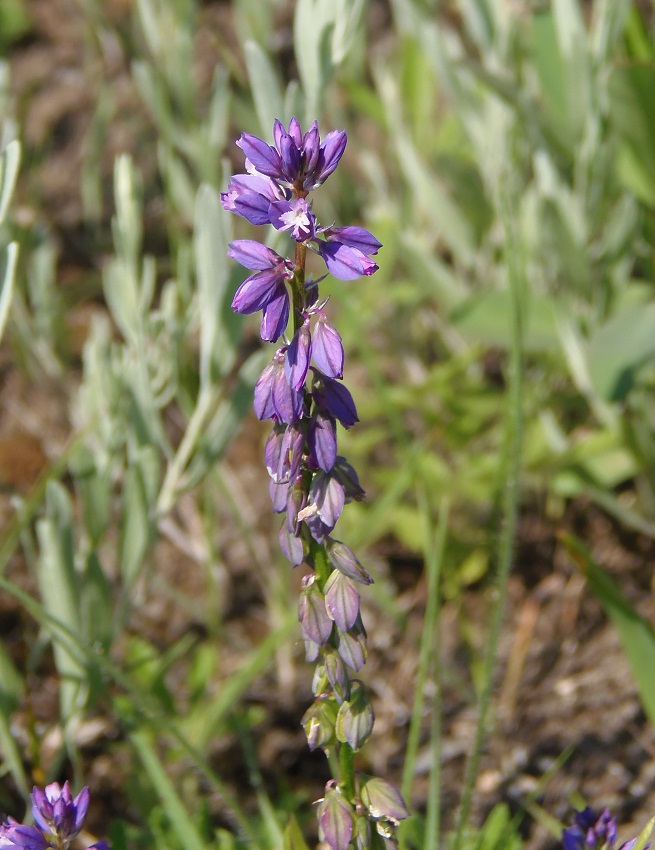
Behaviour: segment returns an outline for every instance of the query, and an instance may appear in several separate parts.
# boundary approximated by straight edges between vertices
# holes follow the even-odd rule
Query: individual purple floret
[[[66,840],[72,839],[80,830],[88,809],[89,799],[89,788],[85,786],[73,800],[68,781],[62,786],[55,782],[42,789],[35,787],[32,793],[32,813],[37,827],[47,834]]]
[[[32,793],[32,814],[36,826],[25,825],[9,818],[0,824],[0,848],[22,848],[22,850],[66,850],[81,830],[89,804],[89,789],[85,786],[74,799],[67,780],[62,787],[56,782],[50,784],[43,789],[35,787]],[[109,845],[103,840],[90,846],[87,850],[110,850]]]
[[[600,813],[587,806],[584,810],[575,813],[573,826],[563,829],[562,842],[564,850],[612,850],[617,839],[617,827],[616,820],[607,807]],[[624,843],[617,850],[631,850],[637,840],[636,838]]]
[[[257,418],[273,422],[264,453],[273,510],[283,515],[279,533],[280,548],[293,567],[305,564],[309,570],[302,581],[298,612],[307,662],[318,662],[313,685],[315,700],[302,719],[310,749],[329,749],[351,766],[327,784],[324,798],[318,802],[319,834],[333,850],[367,850],[383,840],[394,847],[393,829],[409,814],[398,790],[385,780],[372,778],[360,783],[351,758],[372,732],[374,717],[369,692],[361,682],[350,678],[366,661],[366,632],[361,618],[359,586],[374,581],[350,548],[330,536],[347,504],[365,497],[354,469],[338,452],[338,426],[350,428],[359,421],[353,397],[343,382],[344,350],[341,337],[324,310],[327,300],[319,301],[319,280],[306,276],[307,256],[319,258],[334,277],[347,281],[372,274],[379,268],[373,259],[382,244],[364,227],[320,226],[306,197],[336,169],[346,145],[345,131],[331,132],[321,141],[316,121],[305,134],[294,117],[287,128],[278,120],[273,127],[273,145],[244,132],[237,143],[246,155],[247,174],[233,177],[221,198],[223,207],[256,225],[268,224],[292,238],[293,258],[285,258],[266,245],[247,239],[230,242],[229,255],[253,273],[238,287],[232,306],[240,314],[262,311],[261,338],[268,341],[284,340],[254,386],[254,407]]]

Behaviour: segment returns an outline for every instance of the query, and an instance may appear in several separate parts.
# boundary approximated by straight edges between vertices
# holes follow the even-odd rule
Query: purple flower
[[[324,228],[322,234],[326,241],[319,241],[318,250],[332,275],[340,279],[347,280],[355,279],[363,275],[372,275],[379,267],[370,257],[376,254],[382,245],[369,231],[359,227],[348,227],[338,228]]]
[[[362,803],[368,810],[370,817],[376,820],[381,819],[390,821],[393,825],[397,825],[400,821],[409,817],[410,813],[400,792],[392,783],[377,777],[371,777],[363,783],[360,792]]]
[[[341,337],[336,329],[326,320],[324,315],[320,315],[314,327],[312,339],[312,356],[320,371],[331,378],[343,378],[344,351]]]
[[[286,199],[286,194],[278,184],[270,178],[262,175],[252,174],[233,175],[226,192],[221,193],[221,201],[224,209],[242,216],[255,225],[262,225],[270,223],[270,203]]]
[[[317,370],[313,370],[319,381],[314,385],[312,393],[318,405],[332,417],[340,421],[345,428],[349,428],[359,421],[355,405],[349,390],[341,383],[322,374]]]
[[[273,132],[274,146],[269,145],[261,139],[248,133],[243,133],[237,143],[246,156],[248,162],[258,173],[290,185],[305,193],[318,186],[335,170],[346,146],[347,138],[345,131],[333,131],[327,135],[321,144],[316,120],[303,136],[299,122],[295,117],[290,120],[288,132],[279,120],[275,121]]]
[[[308,426],[307,439],[310,460],[312,465],[321,469],[325,472],[330,472],[336,461],[337,442],[336,433],[336,421],[330,416],[318,410],[312,417]]]
[[[326,609],[329,616],[342,631],[347,631],[355,624],[359,611],[360,595],[350,580],[338,570],[334,570],[330,575],[324,587]]]
[[[319,837],[326,841],[332,850],[348,850],[353,830],[353,807],[343,795],[335,781],[329,781],[326,787],[325,797],[319,802],[318,811],[318,818],[320,830]]]
[[[316,232],[316,219],[306,200],[302,198],[289,201],[283,200],[271,203],[268,210],[270,223],[279,231],[289,231],[295,241],[302,242],[313,239]]]
[[[64,840],[72,839],[80,830],[87,812],[89,801],[89,788],[85,786],[73,800],[67,780],[62,786],[55,782],[47,786],[44,790],[34,787],[32,794],[32,813],[36,824],[44,833],[59,837]]]
[[[562,843],[565,850],[600,850],[600,848],[612,848],[616,840],[617,830],[616,821],[607,807],[599,814],[589,807],[587,807],[582,811],[575,813],[573,826],[563,830]]]
[[[293,264],[266,246],[253,240],[237,240],[230,243],[228,255],[256,273],[247,278],[239,287],[232,302],[232,306],[235,311],[244,314],[250,314],[259,310],[264,310],[261,329],[262,340],[274,341],[281,335],[288,321],[290,306],[285,282],[293,277]]]
[[[302,391],[294,390],[289,384],[286,377],[284,364],[285,358],[285,348],[277,350],[271,363],[263,371],[255,386],[254,399],[254,407],[257,417],[261,420],[270,418],[278,422],[284,422],[290,425],[298,421],[303,416],[304,395]]]
[[[296,390],[300,390],[304,385],[309,368],[312,351],[312,345],[309,321],[305,320],[294,336],[286,352],[285,372],[289,385]]]

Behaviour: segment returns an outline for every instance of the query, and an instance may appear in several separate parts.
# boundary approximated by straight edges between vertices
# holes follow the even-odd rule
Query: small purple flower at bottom
[[[607,807],[599,814],[588,806],[583,810],[574,814],[574,824],[570,827],[563,830],[562,839],[564,850],[600,850],[604,848],[611,850],[616,840],[617,832],[616,821]]]
[[[37,827],[45,833],[58,837],[66,841],[72,839],[80,830],[87,813],[89,801],[89,788],[85,786],[73,800],[67,780],[62,786],[55,782],[46,786],[44,790],[34,787],[32,794],[32,813]]]

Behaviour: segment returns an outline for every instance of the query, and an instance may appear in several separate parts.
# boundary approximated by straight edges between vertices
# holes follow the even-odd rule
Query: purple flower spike
[[[285,364],[285,373],[289,384],[294,390],[299,390],[304,386],[309,367],[312,351],[311,333],[309,327],[309,321],[305,320],[294,336],[287,350]]]
[[[312,355],[319,369],[327,376],[331,378],[343,378],[344,351],[341,337],[336,329],[328,323],[324,316],[320,316],[314,328],[312,343]]]
[[[68,782],[61,786],[56,782],[49,785],[44,790],[34,787],[32,794],[32,813],[36,824],[44,833],[57,836],[66,841],[73,838],[80,830],[87,812],[89,801],[89,789],[85,786],[73,800]]]

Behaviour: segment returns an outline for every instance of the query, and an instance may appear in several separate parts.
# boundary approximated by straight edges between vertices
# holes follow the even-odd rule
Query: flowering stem
[[[317,576],[319,588],[323,590],[332,570],[329,563],[326,550],[324,546],[312,540],[311,543],[311,554],[313,558],[315,572]]]
[[[354,757],[354,751],[348,743],[340,743],[339,748],[340,774],[340,783],[341,789],[345,797],[350,801],[354,800],[355,794]]]
[[[295,257],[295,262],[296,270],[291,284],[292,292],[293,315],[294,327],[294,334],[298,331],[303,322],[303,313],[305,309],[305,269],[307,248],[305,244],[300,242],[296,242]]]

